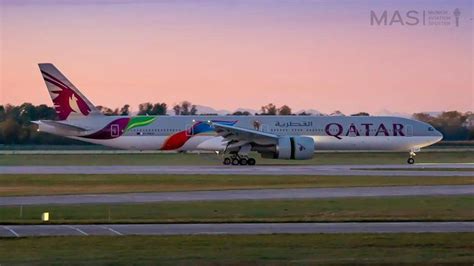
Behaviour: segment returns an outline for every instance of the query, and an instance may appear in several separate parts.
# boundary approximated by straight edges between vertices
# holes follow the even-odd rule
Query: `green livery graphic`
[[[137,116],[131,118],[127,125],[126,130],[127,131],[137,127],[140,127],[149,125],[155,121],[156,117],[141,116]]]

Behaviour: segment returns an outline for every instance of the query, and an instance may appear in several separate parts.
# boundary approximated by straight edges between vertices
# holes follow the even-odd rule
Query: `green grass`
[[[466,172],[473,172],[473,177],[474,175],[474,168],[357,168],[357,170],[361,170],[380,171],[447,171]]]
[[[112,205],[101,204],[97,205],[68,205],[20,206],[0,207],[0,220],[3,224],[40,223],[41,212],[50,211],[51,223],[193,223],[216,222],[298,222],[389,221],[449,221],[474,220],[474,196],[425,196],[421,197],[357,198],[302,200],[221,201],[152,203]]]
[[[16,264],[41,264],[130,265],[151,265],[156,264],[177,265],[203,265],[214,264],[249,265],[328,264],[370,264],[374,265],[387,264],[428,264],[453,263],[471,265],[474,260],[474,233],[423,233],[421,234],[319,234],[297,235],[253,235],[193,236],[132,236],[114,237],[108,236],[70,237],[48,237],[0,239],[0,263],[7,265]]]
[[[25,165],[217,165],[221,164],[222,158],[212,154],[204,154],[200,155],[196,154],[93,154],[83,155],[77,154],[61,155],[63,154],[55,155],[46,154],[44,155],[0,155],[0,165],[6,166]],[[277,164],[304,164],[308,165],[325,164],[405,164],[409,153],[316,153],[313,159],[309,160],[288,161],[265,159],[256,156],[258,165]],[[418,163],[453,163],[474,162],[474,152],[432,152],[426,153],[420,152],[416,158]]]
[[[415,185],[451,185],[474,184],[474,177],[433,177],[401,176],[397,177],[383,176],[289,176],[247,175],[243,176],[237,175],[117,175],[78,175],[74,174],[60,175],[42,175],[15,174],[13,175],[0,175],[0,196],[27,195],[81,194],[94,193],[150,192],[179,191],[212,190],[243,189],[272,188],[295,188],[318,187],[392,186]]]

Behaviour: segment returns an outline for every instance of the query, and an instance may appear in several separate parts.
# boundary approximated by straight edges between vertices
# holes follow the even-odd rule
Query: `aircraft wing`
[[[218,135],[223,137],[225,141],[228,141],[230,147],[234,148],[245,145],[251,143],[262,145],[267,145],[274,144],[278,143],[279,136],[277,135],[261,131],[244,128],[216,123],[211,123],[211,125],[214,129],[214,130]]]

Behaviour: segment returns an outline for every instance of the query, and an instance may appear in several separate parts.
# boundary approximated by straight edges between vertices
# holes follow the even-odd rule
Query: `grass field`
[[[270,188],[294,188],[317,187],[393,186],[414,185],[451,185],[474,184],[474,177],[433,177],[401,176],[397,177],[383,176],[268,176],[211,175],[207,176],[203,175],[77,175],[73,174],[63,175],[0,175],[0,196],[27,195],[81,194],[94,193],[146,192],[183,191],[208,190],[245,189]]]
[[[432,264],[451,263],[471,265],[474,260],[474,233],[424,233],[422,234],[320,234],[296,235],[217,236],[137,236],[115,237],[49,237],[0,239],[0,263],[5,265],[16,264],[53,264],[120,265],[164,264],[169,265],[209,265],[224,264],[239,265],[248,264],[252,265],[299,264],[367,264],[378,265],[387,263],[394,264]]]
[[[212,154],[104,154],[93,154],[83,155],[79,154],[67,155],[66,154],[54,155],[47,154],[45,155],[0,155],[0,165],[89,165],[217,165],[221,164],[222,158]],[[405,164],[409,153],[316,153],[313,159],[309,160],[288,161],[265,159],[256,156],[258,165],[281,164],[307,164],[311,165],[320,164]],[[453,163],[474,162],[474,152],[431,152],[427,153],[419,152],[416,158],[418,163]]]
[[[222,201],[198,202],[180,202],[110,205],[72,205],[60,206],[56,205],[12,207],[0,207],[0,220],[3,224],[40,223],[41,212],[50,211],[51,223],[189,223],[212,222],[303,222],[316,221],[321,222],[340,221],[447,221],[474,220],[474,196],[426,196],[424,197],[357,198],[302,200]]]
[[[469,172],[473,172],[473,177],[474,175],[474,168],[356,168],[359,170],[381,171],[450,171]]]

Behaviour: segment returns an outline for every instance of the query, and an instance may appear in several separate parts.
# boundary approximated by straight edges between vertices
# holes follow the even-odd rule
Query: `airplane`
[[[57,114],[58,120],[44,120],[34,121],[38,126],[39,131],[53,134],[87,142],[121,149],[136,150],[191,151],[211,151],[224,154],[223,165],[256,165],[256,160],[248,155],[252,151],[260,154],[262,158],[268,158],[288,160],[300,160],[311,159],[318,150],[408,151],[409,156],[406,162],[412,165],[415,161],[414,157],[421,148],[434,144],[442,139],[443,135],[429,124],[420,121],[399,117],[357,116],[274,116],[267,115],[248,116],[105,116],[52,64],[43,62],[39,67]]]

